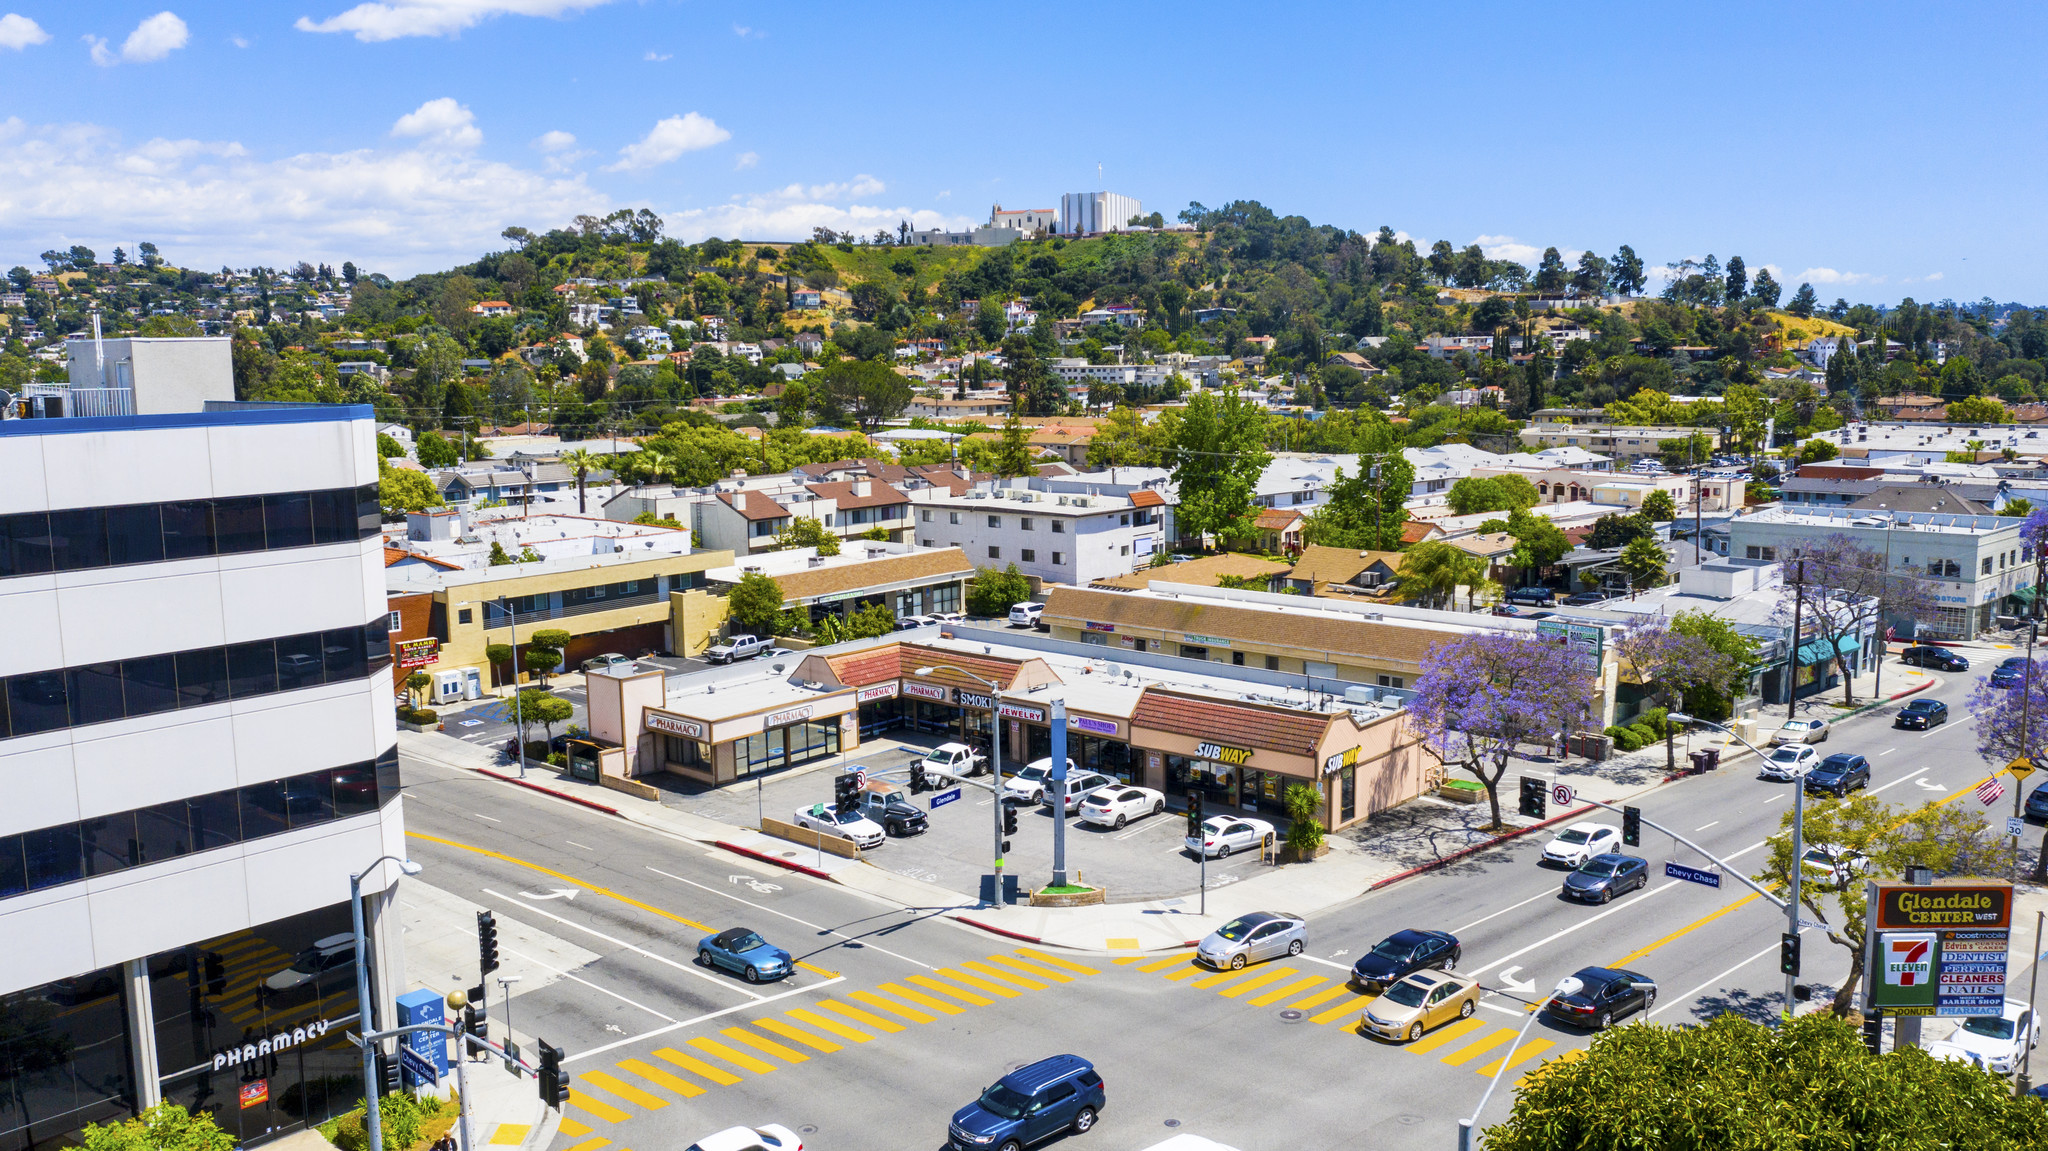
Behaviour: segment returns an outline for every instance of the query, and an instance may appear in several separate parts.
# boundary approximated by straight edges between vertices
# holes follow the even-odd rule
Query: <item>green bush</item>
[[[1668,710],[1662,707],[1653,707],[1644,710],[1635,721],[1637,725],[1649,727],[1661,740],[1669,731]]]
[[[1660,741],[1662,737],[1657,731],[1639,722],[1629,728],[1638,738],[1637,749]]]
[[[89,1151],[233,1151],[236,1141],[233,1136],[220,1130],[208,1112],[189,1113],[181,1105],[166,1102],[158,1104],[144,1111],[140,1117],[103,1125],[87,1124],[82,1133],[82,1142]]]
[[[408,1151],[446,1132],[457,1110],[455,1099],[443,1101],[431,1095],[416,1097],[408,1091],[384,1095],[379,1102],[380,1130],[385,1151]],[[321,1131],[340,1151],[367,1151],[368,1144],[363,1107],[359,1107],[323,1125]],[[431,1122],[437,1118],[445,1121],[437,1124]]]
[[[567,758],[565,753],[556,752],[548,754],[546,761],[549,765],[559,767],[567,767]]]
[[[1645,738],[1642,732],[1635,728],[1615,725],[1604,728],[1604,733],[1612,739],[1617,750],[1624,752],[1638,751],[1644,745]]]
[[[1316,789],[1303,784],[1291,784],[1284,790],[1283,797],[1291,822],[1287,838],[1288,845],[1300,853],[1306,854],[1313,851],[1322,844],[1326,832],[1319,821],[1324,798]]]

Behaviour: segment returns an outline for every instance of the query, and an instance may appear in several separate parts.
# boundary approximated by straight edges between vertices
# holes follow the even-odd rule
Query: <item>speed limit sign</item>
[[[1568,807],[1573,804],[1575,796],[1574,790],[1570,785],[1562,783],[1554,783],[1551,794],[1551,802],[1560,807]]]

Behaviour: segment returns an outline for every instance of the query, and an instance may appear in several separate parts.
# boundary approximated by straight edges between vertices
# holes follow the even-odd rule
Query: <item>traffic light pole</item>
[[[454,1062],[460,1106],[458,1117],[461,1151],[475,1151],[469,1127],[469,1094],[466,1089],[465,1066],[468,1060],[468,1046],[473,1045],[500,1056],[523,1071],[538,1073],[535,1069],[498,1045],[470,1034],[459,1025],[439,1024],[418,1024],[358,1035],[351,1033],[346,1037],[364,1050],[366,1062],[372,1059],[381,1040],[419,1032],[431,1032],[455,1038],[459,1047]]]

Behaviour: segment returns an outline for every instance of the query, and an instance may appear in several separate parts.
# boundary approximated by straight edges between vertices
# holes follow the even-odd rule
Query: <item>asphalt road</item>
[[[1547,836],[1533,835],[1313,916],[1307,954],[1240,973],[1209,974],[1170,954],[1116,960],[1023,947],[832,885],[764,867],[462,773],[407,763],[407,818],[413,854],[430,868],[420,879],[597,952],[602,958],[516,1000],[518,1030],[567,1048],[578,1090],[555,1148],[582,1151],[681,1146],[732,1123],[780,1122],[799,1130],[811,1149],[940,1148],[949,1114],[1012,1066],[1067,1050],[1094,1060],[1108,1083],[1109,1105],[1094,1133],[1053,1145],[1136,1151],[1185,1130],[1243,1148],[1443,1148],[1503,1063],[1508,1079],[1585,1046],[1588,1037],[1537,1021],[1520,1041],[1525,999],[1586,963],[1625,965],[1659,981],[1658,1022],[1689,1022],[1727,1009],[1767,1018],[1783,988],[1775,957],[1783,915],[1729,881],[1719,890],[1662,878],[1662,861],[1702,862],[1648,832],[1642,850],[1657,873],[1648,889],[1601,908],[1564,903],[1556,894],[1564,873],[1535,866]],[[1464,943],[1464,963],[1491,991],[1478,1015],[1403,1049],[1351,1031],[1365,1001],[1342,986],[1351,960],[1385,934],[1408,925],[1451,929]],[[1660,788],[1639,802],[1645,815],[1752,869],[1791,800],[1793,786],[1757,780],[1752,762]],[[1965,718],[1927,734],[1893,730],[1882,714],[1845,723],[1822,750],[1863,751],[1877,767],[1872,791],[1903,803],[1967,793],[1984,776]],[[806,966],[787,984],[751,988],[689,962],[699,934],[743,922],[794,952]],[[1825,986],[1847,970],[1847,952],[1808,933],[1806,981]],[[1933,694],[1959,705],[1971,677],[1957,676]],[[1512,1097],[1504,1090],[1481,1121],[1499,1120]]]

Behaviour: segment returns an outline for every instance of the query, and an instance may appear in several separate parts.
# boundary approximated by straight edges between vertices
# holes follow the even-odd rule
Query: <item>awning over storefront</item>
[[[2031,586],[2017,588],[2009,594],[2009,598],[2016,599],[2021,605],[2031,605],[2037,594],[2037,589]]]
[[[1807,642],[1798,648],[1798,663],[1803,666],[1831,661],[1837,653],[1837,644],[1824,639]],[[1856,636],[1844,636],[1839,641],[1839,653],[1846,658],[1860,649],[1860,643]]]

